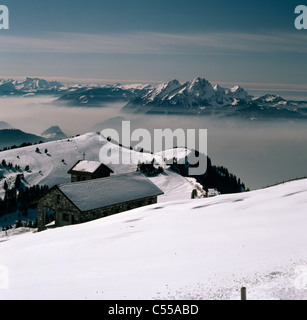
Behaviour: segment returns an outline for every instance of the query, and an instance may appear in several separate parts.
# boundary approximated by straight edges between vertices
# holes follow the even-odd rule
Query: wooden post
[[[247,299],[247,289],[244,287],[242,287],[241,290],[241,299],[242,301],[246,301]]]

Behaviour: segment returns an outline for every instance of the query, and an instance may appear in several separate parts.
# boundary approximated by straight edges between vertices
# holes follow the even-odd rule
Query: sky
[[[298,0],[277,1],[273,0],[244,1],[238,0],[150,0],[119,0],[115,1],[93,0],[51,0],[47,1],[31,0],[0,0],[0,4],[8,6],[10,14],[10,30],[0,30],[0,78],[37,77],[93,82],[99,81],[120,82],[162,82],[177,79],[181,81],[191,80],[198,76],[202,76],[213,82],[237,84],[247,84],[262,87],[300,88],[305,92],[307,85],[306,81],[307,67],[305,59],[307,52],[307,30],[297,30],[294,26],[296,7],[301,4]]]

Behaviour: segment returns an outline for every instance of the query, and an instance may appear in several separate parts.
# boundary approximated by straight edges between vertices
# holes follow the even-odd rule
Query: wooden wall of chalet
[[[111,177],[110,176],[111,173],[109,168],[103,165],[95,172],[93,173],[84,172],[80,171],[81,172],[75,171],[71,172],[71,182],[75,182],[84,181],[95,179]]]

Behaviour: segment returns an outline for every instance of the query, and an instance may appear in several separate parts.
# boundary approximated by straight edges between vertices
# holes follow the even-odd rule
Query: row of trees
[[[36,205],[32,202],[44,194],[48,191],[48,186],[41,186],[35,185],[35,186],[24,188],[23,187],[18,190],[16,187],[14,187],[5,191],[5,197],[2,199],[0,199],[0,217],[9,214],[19,211],[25,218],[28,214],[28,209],[36,209]]]
[[[155,176],[163,173],[164,171],[164,170],[160,165],[157,169],[154,165],[155,161],[155,159],[154,159],[150,162],[143,163],[139,162],[137,166],[137,172],[140,172],[148,176]]]
[[[20,219],[16,222],[15,228],[27,227],[25,228],[37,228],[37,219],[34,220],[36,221],[30,221],[24,222]],[[6,232],[11,229],[13,229],[13,227],[12,225],[8,225],[4,227],[2,227],[2,231],[5,232]]]
[[[31,143],[22,143],[22,144],[18,146],[16,145],[14,145],[10,147],[6,147],[1,150],[0,148],[0,152],[3,151],[11,150],[15,149],[22,148],[26,147],[31,146],[34,144]],[[33,143],[35,144],[33,145],[41,144],[43,143],[43,141],[38,142],[40,143]]]
[[[6,161],[7,160],[3,159],[0,165],[1,167],[11,169],[15,169],[16,171],[20,171],[22,170],[20,166],[18,165],[14,165],[14,164],[10,162],[6,162]],[[26,165],[24,169],[25,171],[29,171],[30,170],[30,166],[28,165]]]
[[[201,155],[198,151],[194,151],[197,158],[201,156],[204,157],[203,161],[207,161],[207,171],[202,175],[196,176],[192,176],[198,182],[203,186],[204,190],[208,191],[208,189],[215,189],[223,194],[238,193],[242,192],[247,191],[245,184],[241,182],[241,180],[234,175],[235,174],[230,173],[228,169],[222,166],[213,166],[210,158],[204,155]],[[185,163],[178,164],[174,157],[171,169],[184,176],[189,176],[189,168],[194,166],[198,167],[198,164],[194,165],[190,165],[187,159],[186,159]]]

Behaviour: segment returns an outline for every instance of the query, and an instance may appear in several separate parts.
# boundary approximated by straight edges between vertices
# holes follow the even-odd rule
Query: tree
[[[18,191],[20,189],[21,185],[21,178],[19,174],[16,176],[15,185],[15,187]]]
[[[7,191],[8,189],[8,185],[6,180],[5,179],[4,186],[4,190]]]
[[[19,219],[16,224],[16,228],[20,228],[23,227],[23,224],[21,220]]]

